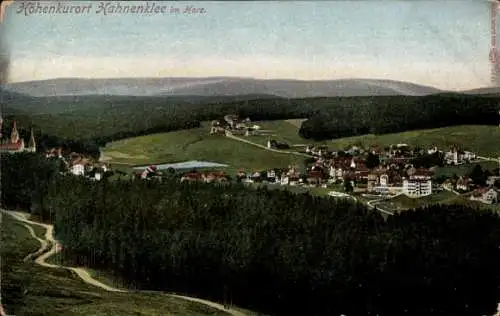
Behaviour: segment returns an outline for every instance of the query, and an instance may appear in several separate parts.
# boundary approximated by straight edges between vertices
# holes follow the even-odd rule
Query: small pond
[[[204,161],[199,161],[193,160],[195,161],[189,161],[176,163],[164,164],[158,164],[154,165],[156,166],[158,170],[165,170],[171,168],[176,169],[174,170],[183,169],[191,169],[208,168],[229,167],[227,166],[229,165],[212,162]],[[147,166],[138,166],[133,168],[133,169],[138,170],[142,170],[149,166],[150,165],[145,165]]]

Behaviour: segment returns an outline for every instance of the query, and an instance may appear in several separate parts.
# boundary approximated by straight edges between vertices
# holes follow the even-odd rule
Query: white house
[[[439,151],[438,150],[438,149],[435,145],[434,147],[427,150],[427,153],[430,155],[434,154]]]
[[[330,178],[336,178],[336,170],[334,166],[330,166],[329,169],[329,174]]]
[[[379,177],[380,185],[380,186],[387,187],[388,185],[388,175],[386,174],[384,174]]]
[[[83,164],[81,164],[77,163],[79,164],[74,164],[71,168],[71,173],[75,175],[80,175],[78,176],[84,175],[85,171],[85,168]]]
[[[430,176],[424,175],[415,174],[403,180],[403,187],[402,192],[409,197],[413,197],[416,198],[431,195],[432,193],[432,181]]]
[[[268,170],[267,173],[267,177],[268,179],[272,178],[276,178],[276,174],[274,170]]]
[[[281,175],[280,184],[283,185],[288,185],[289,183],[289,177],[287,175],[283,174]]]
[[[456,185],[456,189],[460,191],[468,191],[470,187],[470,184],[471,180],[467,177],[465,177],[461,176],[457,181]]]
[[[474,153],[469,151],[465,151],[462,158],[465,160],[470,161],[471,161],[476,159],[476,155]]]
[[[477,201],[487,204],[492,204],[497,202],[498,200],[498,194],[494,189],[490,188],[488,189],[476,190],[470,198],[470,200]]]
[[[457,165],[459,162],[459,158],[458,151],[456,150],[451,150],[453,151],[448,151],[445,153],[445,157],[444,157],[447,164]]]

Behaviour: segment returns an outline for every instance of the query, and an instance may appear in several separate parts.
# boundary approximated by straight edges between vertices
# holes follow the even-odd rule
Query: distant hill
[[[405,82],[389,80],[363,79],[348,79],[321,81],[280,80],[266,80],[246,78],[226,77],[211,77],[207,78],[131,78],[109,79],[91,79],[69,78],[13,83],[4,86],[8,91],[35,96],[69,96],[92,95],[155,96],[227,96],[250,95],[269,95],[287,98],[325,97],[354,96],[408,95],[415,96],[434,94],[442,91],[436,88]]]
[[[220,103],[221,104],[253,100],[281,99],[275,96],[259,94],[251,95],[219,96],[150,96],[103,95],[68,95],[56,96],[36,97],[6,90],[0,88],[0,105],[3,107],[7,106],[13,109],[20,110],[34,114],[46,114],[69,113],[98,110],[106,110],[133,106],[134,107],[146,107],[151,108],[151,105],[156,105],[162,107],[173,105],[190,105]]]
[[[10,101],[25,99],[23,100],[30,99],[34,99],[31,96],[20,93],[4,88],[0,86],[0,101],[3,102],[12,102]]]
[[[485,95],[483,94],[500,95],[500,87],[483,87],[485,88],[480,88],[469,90],[463,91],[463,93],[468,94]]]

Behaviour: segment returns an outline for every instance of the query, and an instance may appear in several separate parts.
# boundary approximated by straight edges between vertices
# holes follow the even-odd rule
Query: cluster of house
[[[326,146],[307,146],[306,152],[317,158],[310,169],[310,171],[319,170],[324,174],[328,174],[328,181],[338,183],[350,181],[354,191],[358,191],[379,194],[404,194],[410,197],[416,198],[431,195],[436,187],[432,181],[432,177],[434,173],[433,168],[415,168],[412,163],[413,159],[420,155],[437,153],[437,148],[433,148],[427,151],[414,149],[405,144],[396,144],[382,149],[377,146],[372,146],[368,151],[355,145],[341,152],[330,152]],[[367,154],[371,154],[377,157],[377,162],[368,167]]]
[[[469,199],[475,201],[481,202],[487,204],[493,204],[498,202],[498,188],[495,186],[496,182],[500,180],[500,176],[489,176],[484,186],[477,185],[467,176],[461,176],[457,178],[448,178],[442,183],[442,187],[447,190],[451,191],[455,191],[461,194],[469,194]]]
[[[63,155],[63,151],[62,148],[53,148],[46,151],[45,156],[47,158],[58,158],[63,162],[67,169],[69,173],[78,176],[84,176],[94,180],[101,180],[106,172],[110,171],[106,164],[98,163],[89,158],[84,155],[73,152],[67,155]]]
[[[435,146],[427,149],[415,147],[413,148],[406,144],[394,144],[383,148],[383,149],[375,145],[371,146],[370,149],[366,149],[356,146],[352,146],[344,151],[342,152],[352,155],[363,155],[370,152],[379,156],[381,163],[388,159],[397,158],[408,160],[410,160],[423,155],[432,155],[440,152],[443,155],[444,163],[448,165],[457,165],[470,163],[476,160],[476,154],[472,152],[463,150],[458,146],[452,146],[447,150],[442,150]],[[327,146],[307,146],[305,152],[317,157],[334,156],[339,152],[329,151]]]
[[[470,164],[476,160],[476,156],[473,152],[461,150],[454,146],[446,151],[439,150],[436,146],[429,149],[412,149],[406,144],[391,145],[383,150],[373,146],[368,152],[378,156],[380,164],[375,168],[369,170],[362,156],[367,151],[354,146],[345,151],[347,157],[335,157],[337,153],[330,153],[325,146],[309,147],[305,151],[318,158],[316,162],[311,169],[320,168],[329,168],[329,177],[337,181],[342,177],[357,180],[352,185],[358,184],[358,188],[362,191],[381,194],[402,193],[410,197],[421,197],[431,195],[433,191],[443,189],[460,193],[470,193],[469,199],[488,204],[496,203],[498,199],[498,189],[494,187],[495,182],[500,180],[500,176],[489,176],[485,186],[474,185],[469,177],[463,176],[456,179],[447,179],[440,185],[432,181],[434,167],[428,169],[422,168],[417,169],[411,164],[411,160],[423,155],[432,155],[436,153],[442,153],[443,164],[452,165]],[[346,168],[348,160],[350,163],[349,168]]]
[[[437,145],[432,148],[427,150],[427,154],[431,155],[440,152],[444,154],[444,160],[446,164],[451,165],[457,165],[470,163],[476,160],[476,154],[472,152],[460,149],[455,146],[451,147],[448,151],[442,151],[437,148]]]
[[[301,172],[297,166],[290,166],[286,168],[277,168],[261,171],[246,172],[242,169],[236,174],[237,179],[244,182],[262,182],[275,183],[283,185],[299,185],[328,187],[333,184],[349,184],[354,192],[367,192],[375,194],[403,194],[409,197],[416,198],[431,195],[439,186],[433,182],[434,168],[415,168],[412,164],[412,160],[420,155],[431,155],[439,151],[435,146],[427,150],[421,149],[411,149],[407,144],[399,144],[390,146],[383,150],[374,145],[368,150],[354,146],[342,152],[332,152],[325,146],[308,146],[305,151],[315,158],[313,163]],[[446,152],[441,151],[446,164],[459,164],[473,161],[476,157],[473,153],[452,148]],[[375,166],[367,167],[367,153],[377,156],[378,162]],[[191,174],[187,178],[194,180],[208,182],[204,176]],[[268,140],[268,146],[276,146]]]
[[[225,172],[221,171],[211,171],[203,172],[193,171],[183,174],[183,175],[180,180],[182,182],[196,182],[213,183],[218,182],[216,183],[221,183],[230,181],[230,178]]]
[[[256,125],[251,122],[250,118],[240,119],[238,115],[229,114],[224,116],[224,121],[215,120],[211,122],[210,134],[215,135],[240,135],[249,136],[254,135],[262,128],[258,125]]]

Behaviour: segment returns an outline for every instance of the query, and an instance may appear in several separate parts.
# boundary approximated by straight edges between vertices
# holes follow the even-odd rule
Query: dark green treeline
[[[49,176],[24,184],[42,193],[31,195],[32,208],[43,220],[54,222],[57,238],[64,243],[64,255],[68,261],[108,271],[134,288],[167,290],[222,301],[225,287],[231,292],[234,304],[274,315],[457,315],[478,315],[494,313],[499,296],[500,256],[500,225],[496,215],[459,206],[437,206],[392,217],[386,221],[377,213],[353,202],[294,194],[284,191],[251,190],[239,185],[220,186],[197,184],[181,184],[172,179],[162,183],[135,181],[94,182],[75,177]],[[27,156],[2,160],[2,177],[6,174],[12,179],[1,184],[7,186],[19,177],[30,177],[30,173],[15,171],[14,160],[37,161]]]

